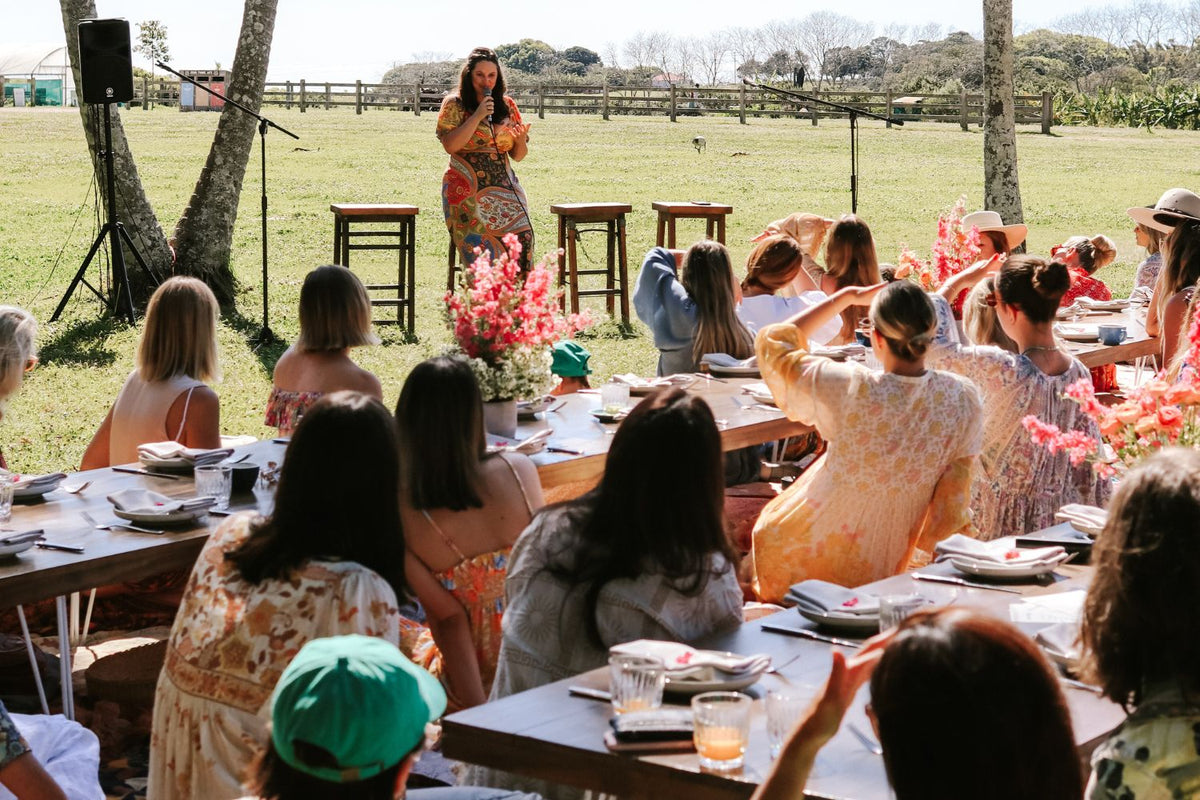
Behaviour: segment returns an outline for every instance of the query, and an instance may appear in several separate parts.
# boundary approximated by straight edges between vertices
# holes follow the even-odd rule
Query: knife
[[[85,551],[83,547],[49,542],[38,542],[35,546],[42,549],[55,550],[81,554]]]
[[[569,686],[568,692],[572,695],[606,702],[610,702],[612,698],[611,693],[608,691],[577,685]]]
[[[173,474],[151,471],[146,469],[121,467],[111,467],[112,471],[123,473],[144,475],[154,477],[175,480],[179,480],[182,476]]]
[[[1018,594],[1023,594],[1019,589],[1005,587],[968,581],[964,579],[952,576],[944,576],[921,573],[911,573],[914,580],[952,584],[975,589],[990,590]]]
[[[763,624],[762,630],[771,632],[800,637],[835,645],[858,649],[863,643],[830,636],[810,630],[770,624]]]

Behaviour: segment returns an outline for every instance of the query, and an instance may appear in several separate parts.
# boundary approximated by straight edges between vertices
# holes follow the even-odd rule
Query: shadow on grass
[[[112,334],[127,327],[124,322],[109,316],[104,316],[93,319],[77,321],[62,329],[38,347],[38,357],[43,364],[60,364],[96,367],[110,366],[116,362],[117,352],[106,344]]]
[[[1020,131],[1016,132],[1018,136],[1030,136],[1054,138],[1063,138],[1062,134],[1056,132],[1052,129],[1049,133],[1044,133],[1039,130]]]
[[[414,331],[413,332],[402,326],[396,325],[374,325],[374,333],[380,338],[382,345],[402,345],[417,344],[421,341]]]
[[[222,310],[221,317],[225,324],[245,338],[247,345],[254,353],[256,358],[268,377],[272,375],[276,363],[288,346],[287,342],[272,334],[268,340],[260,343],[259,338],[262,331],[262,322],[258,319],[252,319],[243,315],[239,310],[226,308]]]
[[[591,327],[577,333],[576,337],[582,340],[602,339],[617,340],[627,340],[640,338],[642,335],[632,322],[623,322],[614,317],[603,317]]]

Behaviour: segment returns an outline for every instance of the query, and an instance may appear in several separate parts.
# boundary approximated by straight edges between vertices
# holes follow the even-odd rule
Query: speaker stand
[[[156,286],[162,281],[140,254],[127,230],[117,217],[113,150],[112,143],[110,102],[103,104],[105,136],[105,146],[102,153],[106,165],[107,221],[100,229],[87,255],[52,316],[50,321],[57,321],[78,285],[82,283],[107,305],[111,313],[126,320],[129,325],[135,325],[135,311],[122,242],[127,246],[144,272],[149,276]],[[107,236],[109,241],[114,287],[111,305],[101,292],[86,280],[86,272]]]

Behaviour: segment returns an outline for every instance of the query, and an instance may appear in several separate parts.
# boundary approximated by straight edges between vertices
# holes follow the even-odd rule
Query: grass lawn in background
[[[726,237],[740,275],[753,237],[768,221],[801,209],[836,216],[849,210],[849,136],[846,121],[753,120],[742,126],[733,118],[612,117],[549,115],[544,121],[532,114],[530,155],[515,168],[529,195],[539,257],[556,246],[551,203],[619,200],[634,205],[628,223],[631,284],[655,235],[654,200],[706,200],[734,205]],[[37,314],[42,362],[4,413],[0,439],[13,470],[73,469],[132,366],[138,331],[101,317],[98,302],[79,290],[58,324],[47,321],[94,238],[97,216],[80,120],[77,110],[2,108],[0,112],[0,303],[22,305]],[[383,345],[355,351],[356,361],[379,375],[390,407],[412,365],[449,346],[442,313],[448,239],[441,214],[440,181],[448,159],[433,134],[436,116],[375,109],[359,117],[344,109],[307,111],[268,108],[267,115],[302,138],[297,142],[275,132],[267,134],[271,328],[286,342],[296,338],[298,290],[307,270],[330,261],[332,250],[331,202],[391,202],[417,205],[417,331],[411,339],[394,327],[379,327]],[[1031,252],[1043,253],[1072,234],[1107,233],[1118,242],[1119,260],[1099,274],[1119,296],[1128,293],[1141,251],[1135,247],[1127,206],[1151,204],[1169,186],[1200,187],[1200,135],[1194,132],[1060,127],[1047,137],[1030,128],[1019,132],[1020,178]],[[903,242],[927,257],[937,215],[966,193],[969,210],[982,206],[982,131],[932,123],[885,129],[881,122],[862,125],[859,214],[872,226],[881,261],[894,261]],[[233,245],[233,268],[242,286],[234,309],[226,311],[220,333],[223,379],[219,385],[223,432],[267,436],[262,420],[273,365],[285,345],[252,350],[261,314],[258,144],[254,144]],[[218,115],[161,109],[122,111],[122,118],[146,191],[168,233],[181,213],[208,152]],[[580,338],[593,354],[594,379],[603,380],[615,372],[653,373],[657,355],[642,324],[625,329],[605,317],[601,298],[589,304],[600,324]],[[355,252],[352,265],[368,283],[395,281],[394,253]],[[603,239],[595,234],[583,237],[581,259],[603,258]],[[680,221],[680,244],[685,245],[702,234],[702,221]],[[699,134],[708,146],[699,154],[690,143]]]

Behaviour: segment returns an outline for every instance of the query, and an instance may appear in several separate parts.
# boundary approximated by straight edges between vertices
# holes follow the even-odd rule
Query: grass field
[[[734,205],[727,240],[739,266],[765,222],[799,209],[836,215],[849,210],[847,126],[831,120],[814,129],[807,121],[684,118],[674,124],[663,118],[551,116],[533,122],[530,156],[517,167],[530,199],[539,255],[555,245],[550,205],[556,202],[625,201],[636,209],[629,220],[631,279],[656,233],[651,201],[705,199]],[[42,362],[5,413],[0,440],[14,470],[73,469],[132,365],[137,332],[102,318],[98,304],[79,291],[58,324],[47,323],[94,236],[95,215],[80,120],[75,110],[0,108],[0,302],[30,308],[42,323],[39,339]],[[440,179],[447,159],[433,135],[434,118],[381,110],[356,117],[351,111],[271,111],[272,118],[302,137],[297,143],[275,132],[268,137],[271,328],[289,342],[297,333],[295,306],[304,273],[332,256],[331,202],[403,202],[417,205],[418,325],[412,341],[393,328],[380,328],[384,345],[355,352],[357,361],[380,376],[390,405],[412,365],[448,345],[441,312],[447,238],[440,211]],[[1060,128],[1050,137],[1025,129],[1019,133],[1020,177],[1031,251],[1044,253],[1071,234],[1107,232],[1122,250],[1118,263],[1100,274],[1117,293],[1127,293],[1141,252],[1134,246],[1126,206],[1151,204],[1166,187],[1200,185],[1200,135],[1193,132]],[[890,130],[871,122],[861,132],[860,214],[872,225],[882,261],[894,261],[902,242],[927,255],[937,214],[965,193],[972,209],[982,202],[982,132],[948,125],[912,124]],[[263,436],[262,413],[280,346],[254,353],[250,344],[261,315],[257,145],[246,178],[232,256],[242,292],[220,331],[224,378],[218,386],[224,432]],[[122,114],[143,183],[166,231],[172,230],[206,157],[217,116],[160,109]],[[653,371],[656,352],[639,322],[629,331],[607,320],[586,335],[596,375]],[[353,264],[369,282],[395,278],[392,253],[355,253]],[[681,243],[700,233],[699,223],[680,222]],[[586,256],[603,257],[601,239],[584,239]],[[699,154],[689,144],[695,134],[707,137],[707,149]]]

